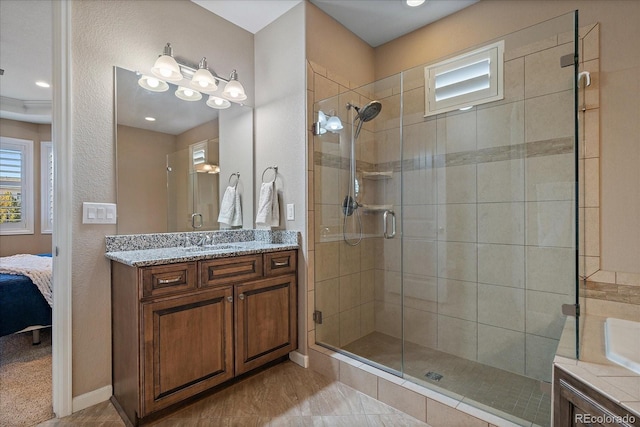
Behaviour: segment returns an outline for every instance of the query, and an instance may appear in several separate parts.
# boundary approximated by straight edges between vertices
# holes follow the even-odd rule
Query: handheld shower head
[[[352,104],[347,104],[347,107],[353,107],[356,111],[357,114],[355,119],[359,119],[359,121],[355,133],[355,138],[357,139],[361,130],[363,123],[374,119],[380,112],[382,108],[382,105],[379,101],[375,100],[370,102],[363,107],[358,107]]]
[[[374,100],[370,102],[363,107],[362,108],[354,107],[358,113],[357,117],[363,122],[367,122],[373,119],[381,112],[382,106],[379,101]]]

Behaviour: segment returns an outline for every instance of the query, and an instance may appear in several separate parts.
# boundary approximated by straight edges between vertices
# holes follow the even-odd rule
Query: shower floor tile
[[[540,381],[459,357],[440,351],[405,341],[405,377],[423,385],[432,385],[453,397],[462,398],[469,404],[477,403],[485,409],[489,407],[523,420],[542,426],[550,426],[551,399],[550,394],[542,390]],[[401,372],[402,364],[401,356],[402,340],[378,332],[374,332],[344,347],[343,350]],[[443,376],[438,382],[425,377],[430,371]]]

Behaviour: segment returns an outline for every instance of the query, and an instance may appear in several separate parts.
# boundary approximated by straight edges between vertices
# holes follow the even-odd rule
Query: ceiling
[[[52,28],[52,2],[39,0],[0,0],[0,68],[4,69],[4,75],[0,76],[0,117],[39,123],[50,123],[52,90],[38,87],[34,82],[41,80],[50,82],[52,74],[51,40]],[[471,5],[480,0],[427,0],[421,7],[409,8],[403,0],[309,0],[373,47],[378,46]],[[254,34],[304,0],[191,0],[195,3]]]
[[[0,0],[0,67],[5,72],[0,78],[0,117],[39,123],[51,123],[51,107],[52,89],[35,86],[35,82],[41,80],[51,83],[52,67],[51,41],[52,37],[52,2],[37,0]]]
[[[376,47],[456,12],[475,3],[480,0],[427,0],[423,5],[416,7],[409,7],[404,0],[308,0],[331,16],[371,46]],[[244,0],[240,1],[218,0],[190,0],[195,3],[254,34],[304,0]]]

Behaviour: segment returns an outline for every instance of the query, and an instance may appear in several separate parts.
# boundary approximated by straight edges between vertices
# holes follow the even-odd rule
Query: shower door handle
[[[395,212],[392,210],[386,210],[383,215],[383,232],[384,238],[389,239],[394,238],[396,233],[396,221]],[[391,217],[391,223],[392,223],[391,227],[391,232],[389,235],[388,230],[388,220],[389,214]]]

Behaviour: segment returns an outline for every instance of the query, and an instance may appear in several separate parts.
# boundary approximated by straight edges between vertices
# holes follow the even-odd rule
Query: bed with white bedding
[[[52,311],[52,283],[51,254],[45,254],[37,255],[23,254],[6,257],[0,257],[0,337],[18,332],[34,330],[51,325]],[[40,342],[34,332],[34,343]]]

